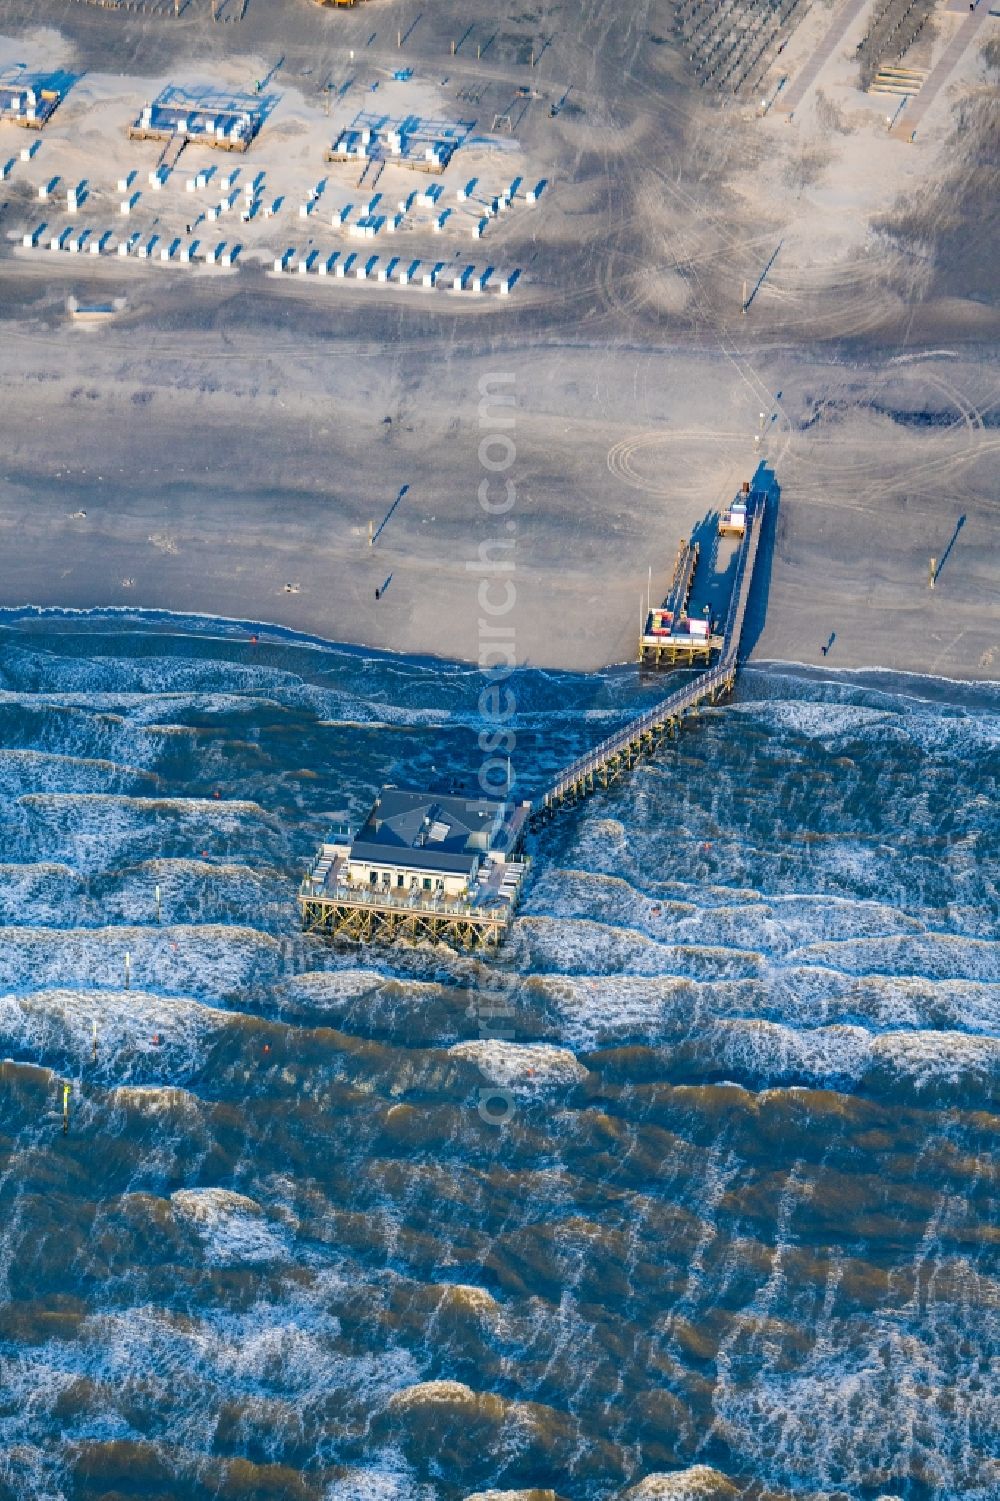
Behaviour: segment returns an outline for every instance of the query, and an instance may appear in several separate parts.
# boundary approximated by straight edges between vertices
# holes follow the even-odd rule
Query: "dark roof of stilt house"
[[[506,805],[500,801],[478,797],[447,796],[389,786],[383,787],[351,848],[351,860],[399,865],[449,873],[470,873],[475,862],[489,851],[501,826]]]

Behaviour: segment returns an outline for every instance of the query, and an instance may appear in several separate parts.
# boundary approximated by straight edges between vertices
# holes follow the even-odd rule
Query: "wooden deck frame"
[[[669,740],[676,738],[686,717],[696,715],[703,705],[713,706],[731,691],[735,683],[736,671],[734,666],[722,677],[705,684],[701,694],[689,698],[687,702],[651,722],[643,722],[632,737],[609,749],[606,755],[581,771],[574,779],[557,787],[534,812],[535,822],[552,816],[561,809],[577,803],[600,787],[606,790],[641,761],[654,757]]]
[[[473,908],[464,913],[438,911],[421,906],[382,905],[375,901],[345,897],[301,894],[299,898],[303,931],[347,942],[366,944],[403,942],[416,945],[422,942],[439,943],[466,950],[498,947],[505,933],[510,918],[502,912],[476,913]]]
[[[163,142],[168,142],[183,138],[187,143],[207,146],[213,149],[245,154],[249,149],[258,132],[249,138],[242,138],[237,141],[211,136],[206,133],[194,136],[178,135],[177,131],[133,124],[127,127],[126,133],[129,139],[141,141],[149,140]]]
[[[748,521],[738,554],[736,574],[722,637],[723,646],[719,661],[690,683],[683,686],[564,769],[533,805],[532,821],[536,824],[594,791],[597,786],[607,787],[638,759],[654,753],[666,738],[674,736],[685,716],[706,703],[713,705],[734,688],[739,664],[742,632],[767,500],[762,493]]]

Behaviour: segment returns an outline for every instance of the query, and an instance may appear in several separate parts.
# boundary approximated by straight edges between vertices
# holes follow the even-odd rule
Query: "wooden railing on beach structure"
[[[591,793],[597,786],[608,787],[639,760],[654,753],[666,739],[676,735],[684,716],[705,703],[714,704],[733,688],[739,664],[742,631],[766,506],[766,495],[757,492],[739,551],[734,580],[722,636],[722,650],[716,664],[679,688],[566,767],[532,803],[532,819],[536,822]]]

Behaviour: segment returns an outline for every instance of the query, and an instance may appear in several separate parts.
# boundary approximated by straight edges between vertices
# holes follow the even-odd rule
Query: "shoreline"
[[[501,623],[516,663],[569,672],[605,671],[633,661],[644,602],[665,596],[679,540],[699,536],[705,568],[694,605],[712,604],[715,516],[763,461],[779,486],[760,591],[744,641],[748,658],[975,682],[1000,676],[998,306],[990,246],[954,229],[992,204],[992,178],[980,171],[994,63],[970,50],[913,144],[892,138],[847,49],[825,62],[815,92],[790,120],[745,102],[722,117],[671,42],[625,55],[607,43],[596,14],[554,34],[515,131],[483,135],[525,61],[455,57],[447,17],[430,14],[407,48],[408,80],[383,76],[399,51],[358,12],[328,17],[296,0],[251,9],[245,27],[175,26],[78,7],[42,29],[25,0],[1,0],[0,55],[79,71],[32,160],[16,164],[0,193],[0,399],[7,432],[0,484],[0,599],[10,608],[228,619],[240,630],[419,660],[476,664],[487,650],[494,611],[481,602],[485,558],[500,559],[490,598],[517,589]],[[89,184],[76,227],[91,235],[114,219],[116,174],[139,173],[133,232],[182,239],[194,202],[175,173],[157,194],[144,191],[154,146],[127,139],[122,126],[167,79],[239,89],[281,38],[273,111],[239,170],[263,179],[272,212],[211,231],[244,239],[245,274],[153,267],[151,258],[26,253],[20,232],[63,210],[39,191],[56,182]],[[377,85],[380,110],[445,119],[477,75],[479,129],[441,185],[448,193],[478,182],[472,201],[450,199],[447,227],[414,206],[385,253],[456,264],[470,255],[525,272],[513,295],[488,304],[394,285],[262,272],[285,247],[344,250],[357,173],[324,157]],[[481,251],[464,216],[512,178],[547,189],[491,220]],[[109,324],[85,329],[67,321],[67,299],[117,291],[122,305]],[[796,25],[780,68],[801,69],[822,37],[819,12]],[[383,208],[414,187],[413,173],[387,159],[378,174]],[[482,500],[502,469],[517,496],[510,514]],[[204,143],[190,143],[182,169],[223,170]],[[345,86],[335,99],[320,86],[336,75]],[[929,63],[943,38],[921,39]]]
[[[1000,674],[1000,598],[995,589],[994,428],[951,419],[958,396],[941,399],[939,355],[911,361],[889,391],[873,371],[835,369],[802,355],[782,372],[782,414],[759,447],[752,440],[755,403],[714,357],[649,352],[639,366],[611,351],[575,367],[539,352],[518,377],[514,519],[516,603],[508,616],[519,662],[574,672],[604,668],[633,659],[639,596],[663,594],[679,538],[706,526],[762,460],[775,472],[780,492],[750,645],[766,659],[980,681]],[[156,413],[166,396],[148,367],[123,380],[111,348],[93,355],[109,376],[97,413],[78,396],[79,372],[57,373],[42,352],[27,393],[4,374],[14,437],[0,507],[4,613],[64,612],[227,619],[235,631],[260,629],[399,655],[475,663],[482,641],[478,558],[496,556],[505,532],[477,504],[479,436],[468,404],[447,425],[434,413],[429,378],[396,361],[415,414],[389,398],[335,436],[326,430],[324,399],[342,399],[343,381],[334,371],[318,400],[301,366],[287,369],[280,398],[253,396],[236,468],[227,468],[230,429],[247,397],[223,385],[197,403],[173,395],[159,427],[134,413],[137,395]],[[572,391],[590,373],[603,386],[600,420],[585,425],[571,415]],[[964,365],[951,376],[986,409],[995,364]],[[373,549],[367,541],[369,518],[381,516],[404,480],[408,496]],[[490,358],[463,353],[450,380],[474,389]],[[644,410],[642,427],[631,425],[618,389],[630,373]],[[123,436],[111,459],[99,442],[105,410]],[[174,454],[196,444],[201,461],[185,473]],[[928,557],[944,559],[936,590],[928,588]],[[942,412],[949,420],[916,425],[912,411]],[[377,415],[388,406],[396,420],[387,438]],[[820,653],[832,632],[837,638],[833,664]],[[372,594],[389,574],[392,591],[379,603]],[[876,384],[893,413],[873,410]],[[39,407],[60,423],[40,432]]]
[[[98,606],[86,609],[58,606],[0,606],[0,634],[34,624],[43,627],[88,627],[108,623],[112,629],[79,632],[99,638],[133,634],[248,645],[277,645],[368,660],[474,675],[481,671],[474,661],[418,652],[403,652],[302,632],[277,622],[255,621],[165,610],[147,610],[124,606]],[[827,680],[879,691],[903,693],[900,683],[921,683],[947,689],[995,691],[1000,712],[1000,677],[952,677],[942,673],[920,672],[874,664],[809,663],[804,661],[753,655],[741,664],[741,676],[773,674],[812,682]],[[521,663],[513,672],[556,673],[578,678],[615,676],[638,671],[638,664],[627,659],[588,669]],[[876,679],[890,679],[893,686],[887,687]],[[660,676],[665,685],[670,674],[664,671]],[[913,694],[922,703],[929,699]]]

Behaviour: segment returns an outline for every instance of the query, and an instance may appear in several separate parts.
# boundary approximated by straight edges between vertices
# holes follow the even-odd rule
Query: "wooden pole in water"
[[[130,990],[131,961],[131,956],[129,951],[125,951],[124,968],[125,990]]]
[[[95,1017],[92,1024],[92,1057],[95,1065],[98,1059],[98,1042],[97,1021]]]
[[[159,884],[155,884],[155,891],[156,920],[159,925],[161,919],[161,889]]]
[[[64,1082],[63,1087],[63,1136],[68,1135],[69,1123],[69,1103],[71,1087],[68,1082]]]

